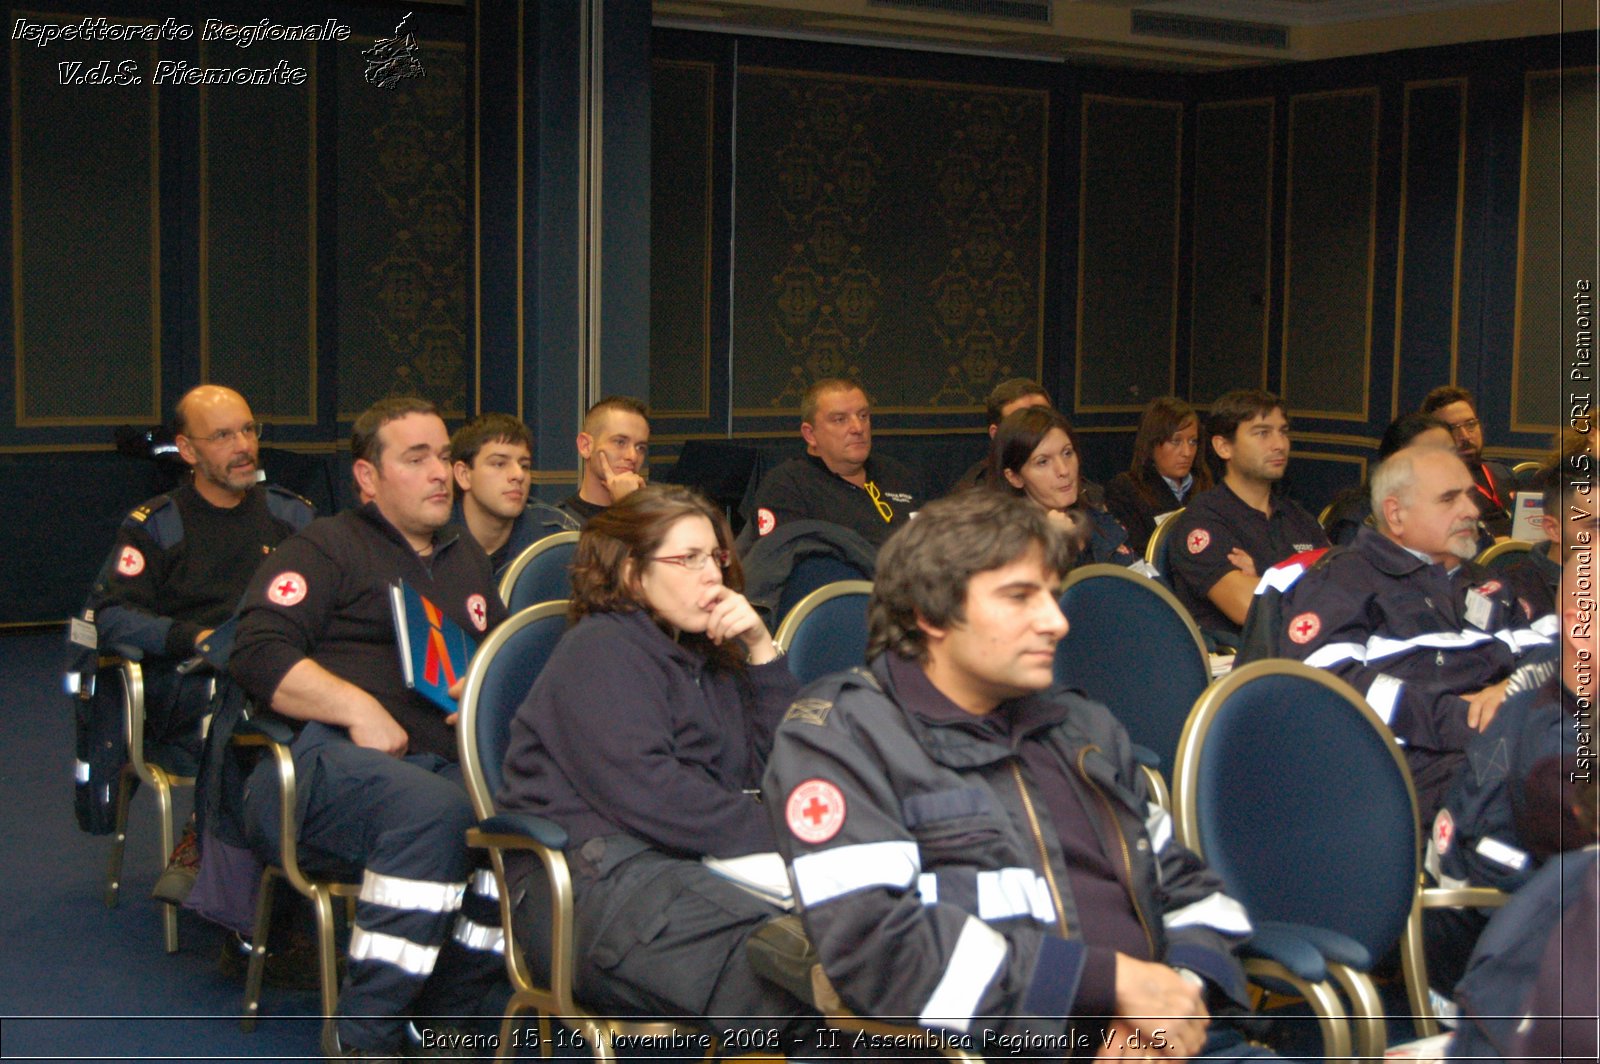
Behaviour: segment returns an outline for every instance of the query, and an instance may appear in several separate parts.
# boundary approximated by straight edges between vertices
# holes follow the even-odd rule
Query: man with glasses
[[[146,754],[173,770],[192,774],[202,744],[199,725],[207,706],[207,678],[180,674],[177,668],[216,627],[231,616],[263,557],[315,516],[310,502],[284,489],[260,484],[259,445],[261,427],[242,395],[228,388],[205,384],[186,393],[175,408],[176,446],[193,474],[180,488],[142,503],[125,517],[113,550],[96,579],[90,603],[99,649],[141,655],[146,707]],[[195,856],[191,824],[154,892],[165,901],[182,902],[195,881]]]
[[[813,384],[801,399],[801,434],[807,445],[807,455],[780,464],[761,481],[754,502],[754,513],[748,516],[760,536],[767,536],[784,523],[805,519],[828,521],[856,531],[875,547],[882,544],[894,530],[907,522],[920,507],[925,495],[919,477],[910,469],[889,457],[872,457],[870,400],[860,383],[847,378],[826,378]]]
[[[1513,473],[1502,464],[1483,460],[1484,435],[1473,395],[1463,388],[1447,385],[1434,388],[1424,399],[1420,412],[1435,416],[1445,423],[1452,434],[1457,452],[1466,464],[1474,479],[1474,497],[1484,529],[1495,540],[1510,536],[1513,521],[1511,509],[1515,486]]]

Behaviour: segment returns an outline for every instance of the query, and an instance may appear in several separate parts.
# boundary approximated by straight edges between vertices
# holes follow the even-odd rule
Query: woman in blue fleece
[[[512,723],[499,808],[540,814],[568,831],[567,857],[574,875],[578,995],[590,1006],[635,1015],[708,1017],[722,1031],[749,1026],[757,1017],[815,1018],[808,1007],[752,973],[744,952],[745,939],[780,910],[707,871],[700,860],[776,850],[770,819],[756,796],[775,729],[798,688],[759,616],[741,593],[742,575],[723,513],[696,493],[675,486],[649,486],[588,520],[574,558],[568,629]],[[525,943],[541,932],[543,923],[532,914],[519,932]],[[532,867],[511,871],[514,893],[520,878],[538,871]]]

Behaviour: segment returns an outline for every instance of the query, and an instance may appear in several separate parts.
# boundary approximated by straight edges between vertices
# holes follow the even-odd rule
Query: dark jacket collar
[[[374,526],[387,538],[416,553],[409,540],[382,514],[375,502],[368,502],[358,507],[356,511],[357,515]],[[436,557],[459,539],[460,527],[452,523],[435,531],[433,537],[433,556]]]

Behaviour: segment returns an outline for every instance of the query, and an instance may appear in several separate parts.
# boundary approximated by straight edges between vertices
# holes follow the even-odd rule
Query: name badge
[[[1493,611],[1493,603],[1491,599],[1474,588],[1468,590],[1466,596],[1465,618],[1469,624],[1481,630],[1488,630]]]

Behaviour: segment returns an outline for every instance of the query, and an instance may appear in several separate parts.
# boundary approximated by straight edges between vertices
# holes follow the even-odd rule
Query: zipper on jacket
[[[1056,881],[1051,868],[1046,847],[1036,814],[1016,761],[1013,759],[1008,766],[1011,771],[1021,798],[1041,860],[1041,866],[1050,891],[1058,920],[1058,926],[1062,938],[1070,937],[1063,904]]]
[[[1130,852],[1125,833],[1108,798],[1087,772],[1084,763],[1088,752],[1100,752],[1098,745],[1088,745],[1081,750],[1077,759],[1077,767],[1081,777],[1100,801],[1110,822],[1116,831],[1127,875],[1125,886],[1135,913],[1146,935],[1152,958],[1157,958],[1158,954],[1150,926],[1140,905],[1134,886]]]

